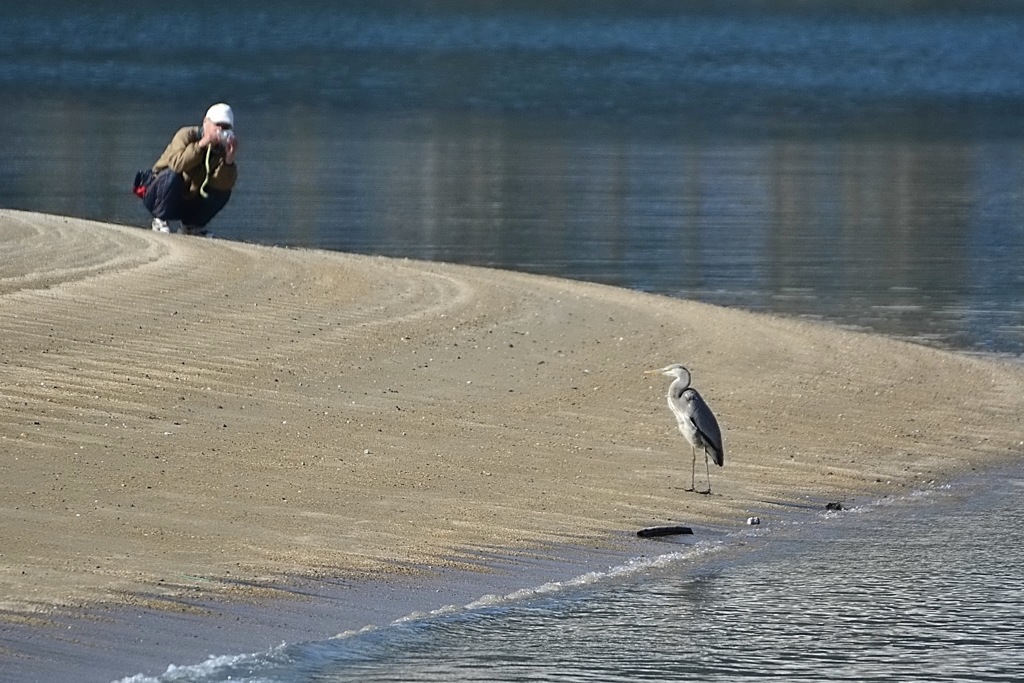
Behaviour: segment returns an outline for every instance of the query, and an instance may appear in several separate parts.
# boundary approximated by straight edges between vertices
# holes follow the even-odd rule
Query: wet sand
[[[266,642],[322,637],[461,598],[434,594],[453,575],[466,594],[507,582],[517,572],[556,571],[536,556],[595,558],[636,552],[635,529],[656,524],[740,526],[753,510],[770,521],[772,508],[897,493],[1024,454],[1024,367],[964,356],[808,322],[730,310],[597,285],[470,267],[248,245],[14,211],[0,213],[0,496],[5,513],[0,540],[0,669],[51,681],[59,671],[85,671],[101,680],[201,660],[210,652],[256,651]],[[690,453],[664,403],[668,379],[641,374],[674,361],[685,363],[723,426],[727,466],[712,471],[713,496],[688,493]],[[273,619],[283,603],[295,605],[295,619]]]

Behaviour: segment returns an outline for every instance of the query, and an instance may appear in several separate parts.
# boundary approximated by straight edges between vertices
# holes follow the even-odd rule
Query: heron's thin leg
[[[695,449],[691,444],[691,449],[693,457],[692,461],[691,476],[691,488],[687,491],[695,491],[695,463],[696,457],[695,453]]]
[[[705,448],[705,461],[707,473],[708,488],[707,489],[706,494],[711,494],[710,473],[709,461],[708,454]]]

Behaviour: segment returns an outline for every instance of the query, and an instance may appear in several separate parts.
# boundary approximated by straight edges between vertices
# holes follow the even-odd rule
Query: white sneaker
[[[170,226],[168,222],[162,219],[154,217],[151,224],[152,230],[165,233],[170,233],[171,231]]]

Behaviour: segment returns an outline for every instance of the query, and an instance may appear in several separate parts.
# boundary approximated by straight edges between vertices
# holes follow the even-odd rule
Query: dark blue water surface
[[[109,94],[195,107],[195,101],[220,97],[253,106],[289,107],[299,105],[359,110],[494,114],[535,114],[556,119],[582,115],[606,117],[664,116],[712,129],[723,124],[710,113],[773,129],[787,121],[802,125],[808,112],[841,118],[843,125],[868,113],[940,120],[953,111],[973,118],[980,110],[1013,112],[1024,98],[1019,59],[1022,30],[1017,2],[669,2],[570,1],[468,2],[301,2],[287,6],[268,2],[140,3],[132,7],[108,1],[83,4],[57,0],[32,8],[10,5],[0,15],[5,24],[3,84],[44,94],[57,90],[94,96]]]

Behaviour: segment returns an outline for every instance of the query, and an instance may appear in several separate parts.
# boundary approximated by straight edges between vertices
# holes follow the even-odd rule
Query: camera
[[[218,136],[220,144],[226,147],[230,141],[234,138],[234,132],[230,129],[226,130],[218,130]]]

